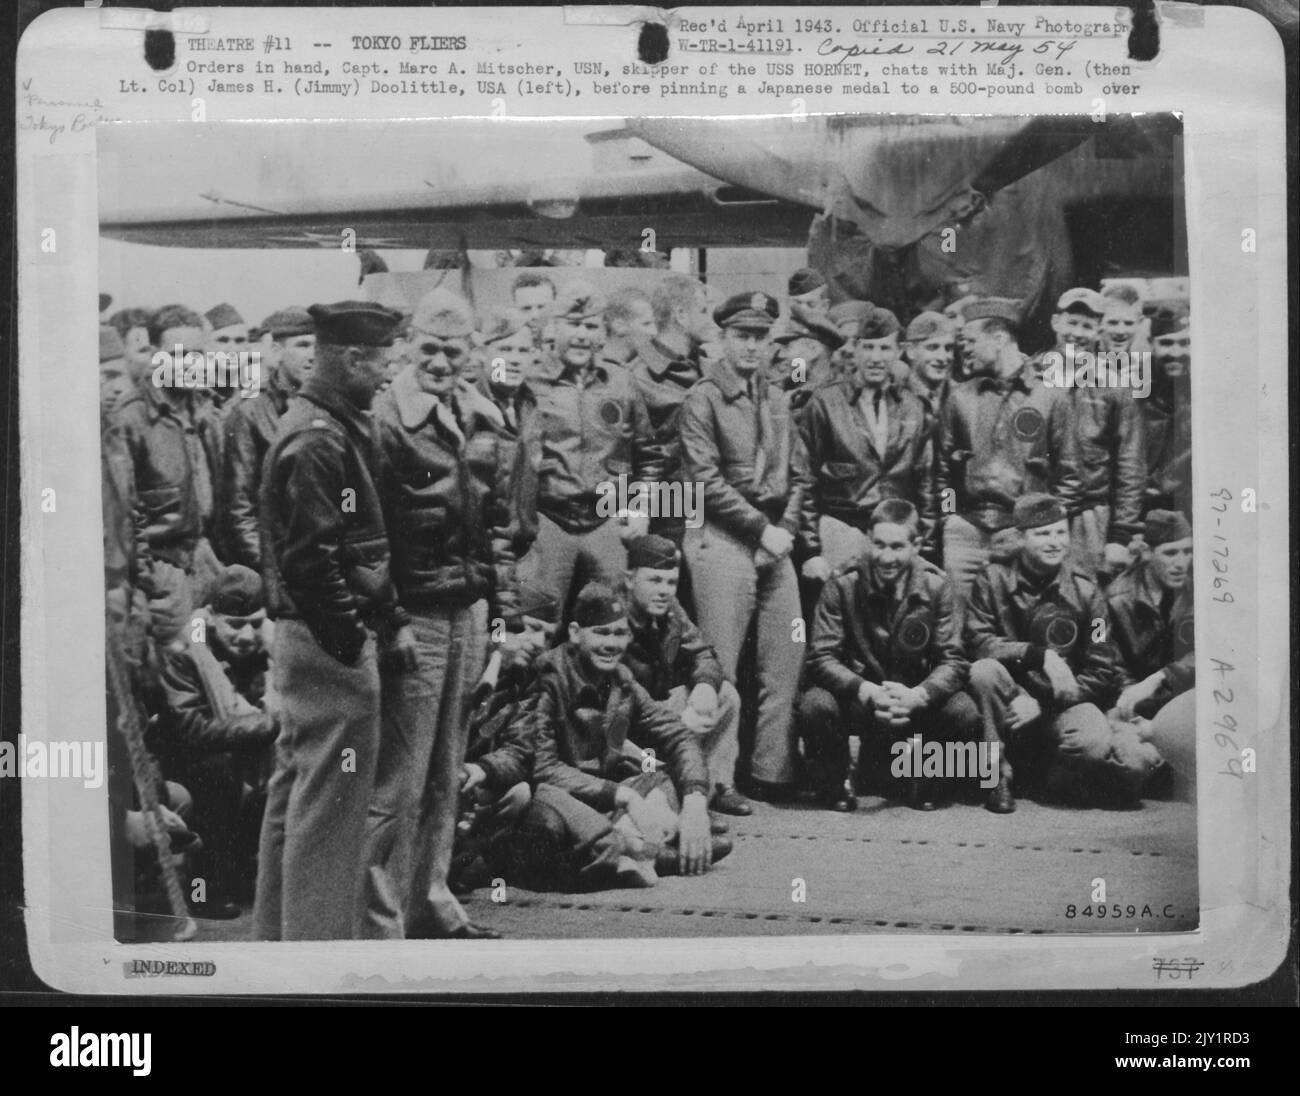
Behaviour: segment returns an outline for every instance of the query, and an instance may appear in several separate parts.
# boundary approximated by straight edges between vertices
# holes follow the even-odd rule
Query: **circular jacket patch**
[[[898,634],[899,645],[907,652],[914,653],[923,651],[928,647],[931,637],[931,627],[924,617],[914,616],[904,620]]]
[[[1078,623],[1068,617],[1058,616],[1048,620],[1045,632],[1045,638],[1048,645],[1059,651],[1072,649],[1078,637]]]
[[[601,419],[608,425],[616,425],[622,421],[623,416],[622,409],[618,402],[611,400],[605,400],[600,404],[599,412]]]
[[[1044,417],[1036,408],[1025,406],[1016,411],[1012,419],[1012,429],[1018,439],[1024,441],[1033,441],[1042,435],[1044,428]]]
[[[1189,649],[1194,647],[1194,619],[1190,615],[1182,619],[1177,626],[1177,639],[1180,644]]]

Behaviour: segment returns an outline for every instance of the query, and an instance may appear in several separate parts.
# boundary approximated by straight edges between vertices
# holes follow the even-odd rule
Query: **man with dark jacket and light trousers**
[[[281,730],[262,831],[257,900],[258,936],[291,940],[354,938],[360,926],[366,821],[378,758],[380,734],[380,653],[409,669],[415,669],[415,641],[390,577],[390,547],[377,487],[379,453],[368,409],[384,376],[399,314],[370,302],[349,301],[311,307],[318,338],[316,369],[287,410],[266,461],[261,497],[264,577],[270,614],[276,621],[272,658],[273,686],[281,699]]]

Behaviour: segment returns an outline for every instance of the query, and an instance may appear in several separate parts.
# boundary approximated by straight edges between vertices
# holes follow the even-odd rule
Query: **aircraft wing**
[[[678,246],[796,246],[804,243],[811,214],[804,206],[723,182],[646,143],[618,124],[502,121],[485,125],[482,121],[355,123],[211,123],[200,126],[120,124],[101,129],[101,232],[109,237],[152,245],[219,248],[338,247],[350,229],[355,248],[640,248],[646,228],[654,229],[657,250]]]

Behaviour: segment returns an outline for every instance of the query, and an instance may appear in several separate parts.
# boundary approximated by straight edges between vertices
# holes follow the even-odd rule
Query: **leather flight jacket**
[[[392,578],[389,541],[376,481],[381,459],[373,424],[367,415],[314,375],[290,403],[267,458],[260,498],[263,536],[263,574],[270,617],[302,619],[326,653],[347,665],[356,665],[370,629],[392,632],[410,621],[399,605]]]

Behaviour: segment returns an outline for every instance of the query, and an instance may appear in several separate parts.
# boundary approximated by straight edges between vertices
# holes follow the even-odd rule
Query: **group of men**
[[[1193,774],[1189,330],[1185,305],[1144,302],[1127,286],[1066,291],[1051,318],[1058,353],[1150,353],[1151,389],[1053,384],[1046,355],[1021,351],[1019,302],[972,296],[907,320],[865,301],[831,302],[832,287],[812,269],[792,276],[786,303],[758,290],[714,302],[698,278],[666,272],[648,293],[522,270],[508,306],[481,310],[444,288],[429,292],[408,315],[365,300],[282,309],[253,329],[229,306],[118,311],[100,331],[109,638],[129,654],[177,820],[203,834],[207,916],[235,916],[241,850],[256,831],[255,935],[262,939],[495,937],[469,919],[456,894],[498,876],[529,887],[651,886],[664,874],[704,872],[731,850],[727,818],[800,797],[846,812],[868,787],[928,810],[974,785],[919,760],[926,741],[989,758],[995,775],[977,791],[989,811],[1011,813],[1017,791],[1077,804],[1133,803],[1159,783],[1184,793]],[[267,381],[254,397],[153,384],[157,356],[216,349],[261,353]]]

